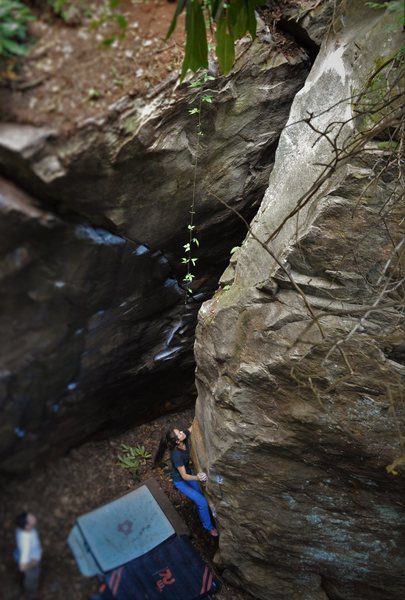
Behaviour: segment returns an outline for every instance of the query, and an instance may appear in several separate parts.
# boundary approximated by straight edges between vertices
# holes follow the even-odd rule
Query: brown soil
[[[120,495],[127,493],[134,485],[131,473],[117,464],[117,457],[122,452],[121,443],[133,446],[142,445],[153,454],[157,449],[159,438],[167,427],[191,423],[194,410],[188,409],[182,413],[160,418],[119,435],[114,438],[90,441],[79,448],[70,451],[68,455],[48,464],[23,481],[14,481],[0,487],[0,517],[2,525],[2,551],[4,555],[0,562],[1,600],[20,600],[19,577],[12,556],[14,545],[14,516],[23,510],[32,511],[38,517],[38,528],[44,549],[43,572],[43,600],[84,600],[97,590],[98,582],[96,578],[85,578],[81,576],[66,542],[69,532],[78,516],[99,506]],[[162,468],[153,469],[150,459],[140,470],[140,481],[144,480],[151,476],[155,478],[189,527],[192,534],[192,541],[205,560],[211,564],[218,545],[217,541],[203,530],[193,503],[183,496],[173,487],[166,469]],[[251,600],[251,596],[223,582],[219,593],[215,596],[217,600]],[[220,573],[216,571],[217,576],[221,579]]]
[[[152,89],[171,78],[174,83],[183,58],[184,20],[180,16],[176,31],[169,40],[164,41],[176,6],[164,0],[121,0],[116,12],[124,16],[129,24],[120,40],[120,29],[111,14],[96,28],[92,27],[92,22],[106,14],[107,0],[72,0],[68,4],[75,7],[75,12],[68,18],[69,24],[49,9],[41,8],[32,2],[36,20],[30,24],[31,38],[34,42],[29,54],[13,72],[11,63],[4,67],[0,79],[0,119],[6,121],[44,125],[62,129],[66,132],[87,119],[107,114],[108,107],[124,96],[139,97],[150,93]],[[105,47],[103,43],[114,38],[112,45]]]
[[[107,115],[113,105],[124,97],[148,99],[161,89],[173,89],[179,74],[184,54],[184,12],[178,19],[177,28],[169,40],[165,38],[175,10],[175,0],[121,0],[115,12],[125,17],[128,23],[123,36],[114,16],[107,10],[108,0],[67,0],[66,6],[72,9],[66,18],[58,17],[49,7],[48,0],[27,0],[36,18],[30,25],[32,48],[28,55],[16,63],[12,61],[0,65],[0,121],[24,123],[53,128],[66,135],[87,120]],[[295,55],[297,46],[292,37],[278,30],[277,24],[282,15],[279,0],[264,8],[259,11],[279,51],[288,56]],[[298,9],[307,0],[282,0]],[[97,20],[102,23],[95,28],[92,24]],[[104,46],[107,40],[114,40],[110,46]]]

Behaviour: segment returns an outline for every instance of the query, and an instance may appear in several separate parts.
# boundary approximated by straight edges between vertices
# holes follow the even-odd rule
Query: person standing
[[[33,514],[28,512],[23,512],[17,516],[15,520],[16,530],[16,557],[19,569],[23,576],[23,585],[26,596],[28,600],[37,600],[40,580],[41,568],[42,549],[40,539],[36,528],[37,520]]]
[[[200,472],[194,475],[190,465],[190,453],[189,442],[191,431],[191,427],[183,430],[177,429],[169,429],[160,441],[159,447],[154,458],[154,465],[157,465],[162,459],[166,450],[170,450],[170,455],[172,466],[171,472],[173,484],[179,491],[190,499],[196,504],[201,522],[203,526],[209,533],[212,537],[218,537],[218,531],[214,526],[211,519],[208,503],[200,488],[199,481],[207,481],[207,474]]]

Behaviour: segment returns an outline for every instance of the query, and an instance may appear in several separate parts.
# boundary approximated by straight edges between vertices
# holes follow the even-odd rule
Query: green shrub
[[[18,0],[1,0],[0,5],[0,57],[4,57],[23,56],[28,50],[30,45],[26,42],[27,34],[27,26],[28,22],[34,19],[28,8],[23,3]]]
[[[151,458],[151,454],[146,450],[144,446],[139,446],[133,447],[125,444],[121,444],[121,447],[124,453],[118,456],[118,463],[120,466],[129,470],[134,480],[137,481],[139,478],[139,470],[140,466],[146,464],[146,461]]]

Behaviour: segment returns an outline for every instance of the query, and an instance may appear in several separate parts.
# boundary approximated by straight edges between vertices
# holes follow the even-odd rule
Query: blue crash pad
[[[97,564],[91,551],[78,526],[76,524],[69,534],[67,542],[75,558],[81,574],[88,577],[96,575],[104,575],[101,569]]]
[[[167,539],[174,535],[175,531],[172,525],[147,487],[144,485],[128,494],[78,518],[75,526],[69,535],[68,543],[75,557],[82,574],[88,576],[110,571],[145,554]]]

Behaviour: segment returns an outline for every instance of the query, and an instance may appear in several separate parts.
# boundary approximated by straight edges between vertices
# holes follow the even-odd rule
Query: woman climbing
[[[214,537],[218,537],[218,532],[212,522],[207,501],[201,491],[199,481],[207,481],[207,474],[200,472],[194,475],[190,466],[190,457],[189,440],[192,427],[184,430],[174,429],[168,430],[161,440],[154,459],[154,466],[160,463],[166,450],[169,449],[172,466],[172,471],[171,471],[173,483],[176,488],[196,504],[203,527]]]

